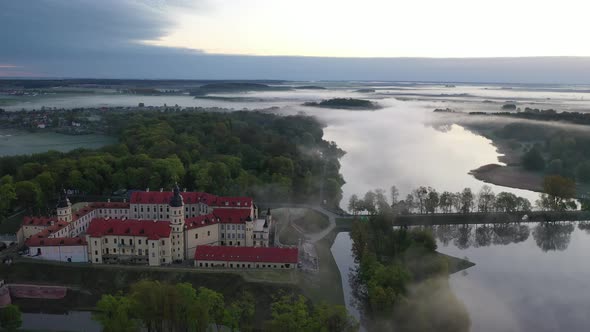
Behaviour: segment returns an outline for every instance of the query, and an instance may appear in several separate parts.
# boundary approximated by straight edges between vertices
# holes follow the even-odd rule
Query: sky
[[[220,79],[359,80],[464,81],[543,83],[590,83],[590,43],[586,42],[586,17],[590,4],[579,0],[548,1],[544,0],[367,0],[126,0],[0,0],[0,76]]]

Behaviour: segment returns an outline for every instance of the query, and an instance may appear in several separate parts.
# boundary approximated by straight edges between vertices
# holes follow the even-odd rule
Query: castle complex
[[[112,263],[123,264],[144,264],[155,266],[195,259],[195,267],[294,268],[297,262],[297,248],[271,248],[270,233],[273,223],[270,208],[262,218],[252,199],[245,197],[221,197],[205,193],[181,191],[177,184],[172,191],[151,192],[147,190],[142,192],[133,192],[129,202],[94,202],[74,211],[65,191],[61,193],[57,206],[56,217],[25,217],[17,234],[19,243],[24,243],[29,250],[29,255],[35,258],[68,262]],[[249,261],[249,265],[235,263]]]

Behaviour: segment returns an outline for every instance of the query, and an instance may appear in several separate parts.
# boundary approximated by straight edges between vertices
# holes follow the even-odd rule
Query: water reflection
[[[485,247],[495,245],[506,245],[519,243],[527,241],[531,233],[531,228],[530,224],[522,223],[504,223],[500,224],[462,225],[440,225],[432,227],[433,233],[441,245],[448,246],[450,242],[456,247],[463,250],[472,247]],[[566,250],[571,240],[571,235],[574,230],[574,223],[570,222],[549,222],[545,223],[533,223],[532,235],[537,246],[544,252],[557,250],[560,251]],[[579,223],[578,228],[585,231],[590,235],[590,222]]]
[[[552,250],[558,250],[562,251],[567,249],[571,239],[571,235],[574,230],[574,227],[572,223],[543,223],[538,225],[537,225],[533,231],[533,237],[537,245],[545,252]]]

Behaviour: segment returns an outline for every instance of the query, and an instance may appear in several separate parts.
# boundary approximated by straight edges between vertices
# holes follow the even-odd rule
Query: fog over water
[[[477,85],[446,87],[442,85],[391,84],[387,83],[313,82],[308,84],[329,86],[327,90],[276,91],[213,95],[224,99],[195,99],[189,96],[96,95],[86,96],[24,98],[16,104],[4,108],[10,111],[38,108],[45,106],[62,108],[116,106],[136,106],[140,101],[149,106],[173,105],[229,108],[234,110],[275,108],[270,111],[282,114],[304,113],[315,116],[325,124],[325,139],[334,141],[347,153],[341,160],[341,172],[346,182],[341,205],[345,209],[352,194],[362,195],[369,190],[397,185],[403,197],[418,185],[431,186],[440,191],[458,191],[468,186],[476,192],[485,184],[467,173],[483,165],[498,162],[498,153],[490,140],[469,131],[458,125],[434,125],[438,116],[432,112],[435,108],[450,108],[460,111],[498,111],[506,101],[515,101],[518,107],[553,108],[557,110],[590,111],[590,87],[535,87],[517,86],[506,89],[501,86]],[[451,285],[459,299],[465,303],[471,317],[473,331],[583,331],[590,323],[588,314],[590,289],[586,282],[590,277],[590,269],[585,257],[590,249],[590,234],[573,226],[563,228],[555,234],[537,228],[537,224],[528,224],[528,235],[517,242],[500,240],[486,245],[477,242],[476,228],[469,229],[469,237],[457,230],[451,231],[446,239],[438,237],[440,252],[459,257],[467,257],[477,265],[464,272],[451,275]],[[348,282],[348,273],[354,265],[348,233],[339,233],[331,250],[341,272],[347,307],[359,318]],[[356,111],[307,107],[300,105],[307,101],[317,101],[335,97],[369,98],[384,107],[376,111]],[[2,145],[2,139],[7,142],[14,133],[0,132],[0,155],[6,154],[39,152],[26,147],[47,144],[46,136],[30,136],[7,147]],[[492,185],[494,192],[509,191],[535,201],[538,193]],[[375,88],[375,93],[355,92],[360,88]],[[82,137],[73,137],[74,141],[84,141]],[[50,141],[59,147],[60,142]]]
[[[341,206],[345,208],[351,194],[363,195],[366,191],[378,188],[388,189],[392,185],[396,185],[403,196],[418,186],[431,186],[440,191],[458,191],[470,186],[476,193],[484,183],[472,177],[468,172],[483,165],[498,162],[498,152],[488,139],[472,133],[457,125],[435,128],[430,124],[435,116],[432,112],[435,108],[450,108],[460,111],[498,111],[506,101],[516,102],[519,107],[554,108],[558,110],[590,110],[590,86],[458,85],[374,82],[306,82],[299,85],[314,85],[325,86],[326,90],[296,90],[222,94],[218,93],[210,96],[224,99],[196,99],[189,96],[145,96],[129,95],[41,96],[33,98],[24,98],[21,102],[4,108],[10,111],[17,111],[21,109],[38,109],[43,106],[62,108],[115,106],[136,106],[141,101],[147,106],[178,105],[184,107],[194,106],[228,108],[236,110],[279,107],[272,112],[287,114],[304,113],[315,116],[326,124],[325,138],[334,141],[347,152],[341,161],[342,167],[341,171],[346,182]],[[369,98],[384,107],[376,111],[352,111],[333,109],[324,109],[300,106],[305,101],[317,101],[334,97]],[[529,191],[492,186],[495,191],[510,191],[534,201],[539,195]],[[376,90],[371,93],[357,92],[360,88]]]

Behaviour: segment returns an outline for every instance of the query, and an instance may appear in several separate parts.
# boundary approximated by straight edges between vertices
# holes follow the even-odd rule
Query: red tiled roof
[[[86,233],[93,237],[100,237],[106,235],[133,236],[144,236],[150,239],[155,240],[169,237],[171,233],[170,223],[166,221],[158,221],[136,220],[130,219],[126,220],[116,219],[106,219],[96,218],[91,221]]]
[[[181,195],[185,204],[194,204],[200,202],[210,206],[243,207],[251,207],[253,203],[252,197],[219,197],[211,194],[200,192],[181,192]],[[131,194],[130,202],[133,204],[168,204],[173,196],[173,191],[165,191],[161,192],[157,191],[152,192],[138,191]]]
[[[202,227],[213,224],[217,224],[221,221],[212,214],[208,214],[206,215],[202,215],[185,219],[185,228],[188,229],[192,229]]]
[[[295,247],[290,248],[266,247],[245,247],[223,246],[197,246],[195,253],[195,260],[222,261],[254,262],[275,263],[298,263],[298,249]]]
[[[126,202],[92,202],[94,203],[90,203],[90,207],[95,208],[110,208],[125,209],[129,209],[130,205],[130,203]]]
[[[248,197],[218,197],[215,201],[210,204],[211,206],[226,207],[250,207],[254,204],[252,198]]]
[[[23,219],[22,225],[27,226],[50,226],[52,222],[53,223],[57,223],[58,220],[57,217],[35,217],[25,216]]]
[[[241,209],[218,208],[214,209],[212,214],[217,218],[219,218],[221,223],[227,223],[238,224],[245,223],[246,218],[250,215],[250,210]]]
[[[28,247],[37,246],[79,246],[87,244],[85,238],[80,237],[66,238],[46,238],[32,237],[24,242]]]
[[[60,230],[68,225],[69,225],[69,223],[64,221],[59,221],[61,222],[58,222],[53,225],[49,226],[41,231],[32,236],[32,237],[39,238],[47,238],[52,234]]]

